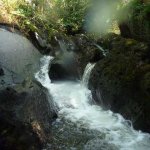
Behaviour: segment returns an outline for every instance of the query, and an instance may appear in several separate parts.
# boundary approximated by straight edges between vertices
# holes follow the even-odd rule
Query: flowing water
[[[63,118],[77,125],[78,129],[81,127],[94,132],[95,134],[104,135],[104,136],[98,139],[98,136],[95,140],[85,142],[86,145],[81,149],[88,149],[87,145],[97,141],[97,144],[102,145],[96,148],[92,147],[88,150],[107,150],[101,147],[108,144],[101,144],[101,141],[104,140],[108,143],[116,146],[115,150],[150,150],[150,135],[139,131],[134,130],[130,122],[125,120],[121,115],[113,113],[112,111],[105,111],[99,106],[95,105],[92,101],[92,97],[91,92],[87,87],[90,74],[95,64],[88,64],[85,70],[82,81],[77,81],[73,82],[69,81],[62,81],[51,83],[51,80],[49,79],[48,72],[49,64],[53,58],[49,56],[45,56],[45,57],[41,59],[41,65],[42,63],[41,69],[35,76],[38,81],[45,87],[46,87],[53,98],[54,103],[58,106],[59,109],[58,114],[59,118]],[[112,147],[108,150],[114,150]]]
[[[94,45],[101,51],[104,56],[106,56],[108,52],[108,50],[103,49],[101,46],[95,43]]]

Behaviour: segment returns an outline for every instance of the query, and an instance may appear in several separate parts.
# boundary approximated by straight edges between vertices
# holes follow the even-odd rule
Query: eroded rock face
[[[150,50],[147,44],[143,43],[130,39],[125,39],[119,36],[111,35],[106,37],[103,41],[104,46],[109,49],[109,54],[103,59],[98,62],[95,66],[91,75],[90,82],[90,88],[96,101],[106,109],[110,109],[115,112],[120,113],[127,119],[132,120],[133,124],[136,129],[140,129],[144,131],[150,132],[150,120],[149,116],[150,110],[150,97],[149,84],[150,62]]]
[[[17,150],[22,149],[22,150],[29,149],[33,149],[37,150],[42,148],[43,144],[47,142],[50,137],[50,126],[51,122],[56,116],[56,115],[52,101],[51,96],[46,93],[48,93],[45,88],[42,87],[34,78],[34,74],[40,69],[39,62],[41,55],[38,51],[26,38],[21,35],[4,30],[0,30],[0,91],[0,118],[1,122],[0,127],[0,149],[8,150],[13,148]]]
[[[49,75],[52,80],[60,80],[65,79],[70,80],[74,80],[82,78],[82,75],[86,66],[88,62],[95,62],[103,58],[104,57],[101,51],[96,47],[94,42],[83,35],[77,35],[73,37],[68,37],[61,35],[57,35],[53,37],[51,43],[53,47],[53,52],[52,52],[55,57],[51,64],[50,68]]]

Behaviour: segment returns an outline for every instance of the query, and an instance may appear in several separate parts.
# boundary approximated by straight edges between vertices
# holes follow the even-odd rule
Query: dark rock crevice
[[[80,35],[70,36],[69,37],[62,35],[56,35],[52,40],[53,54],[55,57],[51,64],[50,68],[49,75],[52,80],[62,80],[62,79],[66,80],[66,79],[70,80],[74,80],[81,79],[85,68],[88,62],[94,63],[95,62],[102,59],[104,57],[102,52],[96,45],[95,47],[95,42],[93,42],[93,40],[89,38],[84,35]]]

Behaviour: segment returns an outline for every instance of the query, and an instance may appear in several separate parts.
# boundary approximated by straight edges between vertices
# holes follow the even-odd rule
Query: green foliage
[[[10,17],[11,21],[7,21],[10,20],[10,19],[5,18],[5,22],[10,23],[14,23],[18,25],[23,31],[28,32],[28,30],[30,30],[35,31],[40,33],[45,32],[48,34],[49,38],[56,32],[62,32],[66,33],[69,27],[70,31],[77,32],[82,27],[86,10],[89,5],[89,0],[37,0],[31,0],[33,1],[29,2],[26,0],[13,0],[15,1],[9,0],[3,0],[2,4],[6,11],[6,15]]]
[[[132,18],[130,19],[135,19],[138,18],[136,19],[140,18],[147,19],[148,15],[150,15],[150,4],[146,3],[142,3],[142,2],[138,0],[134,0],[130,2],[127,7],[129,7],[131,11],[130,17],[131,15]]]
[[[71,0],[65,0],[61,1],[56,1],[56,3],[55,7],[58,15],[60,19],[64,29],[67,29],[67,27],[72,27],[70,28],[74,31],[76,31],[81,28],[82,24],[83,25],[85,13],[89,3],[89,0],[75,0],[77,1]]]

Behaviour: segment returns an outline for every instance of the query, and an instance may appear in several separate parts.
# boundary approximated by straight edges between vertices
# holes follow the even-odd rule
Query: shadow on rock
[[[37,150],[42,148],[44,144],[48,141],[51,136],[51,122],[57,117],[54,105],[53,105],[51,96],[47,94],[48,92],[41,85],[34,81],[34,73],[40,68],[39,61],[41,56],[37,49],[24,37],[15,33],[0,29],[0,36],[3,36],[3,39],[0,39],[0,46],[1,44],[0,51],[0,122],[1,120],[0,129],[0,149],[5,150],[15,149],[18,150],[22,149],[23,150],[30,149]]]
[[[95,66],[91,74],[90,83],[90,88],[97,103],[102,105],[106,109],[110,109],[115,112],[122,114],[125,118],[132,121],[135,128],[148,132],[150,132],[150,119],[149,115],[150,111],[150,93],[149,89],[150,83],[150,75],[149,77],[150,71],[150,49],[146,43],[138,42],[132,39],[126,39],[121,37],[117,35],[111,34],[104,38],[102,42],[105,48],[109,49],[109,54],[103,59],[98,62]]]

